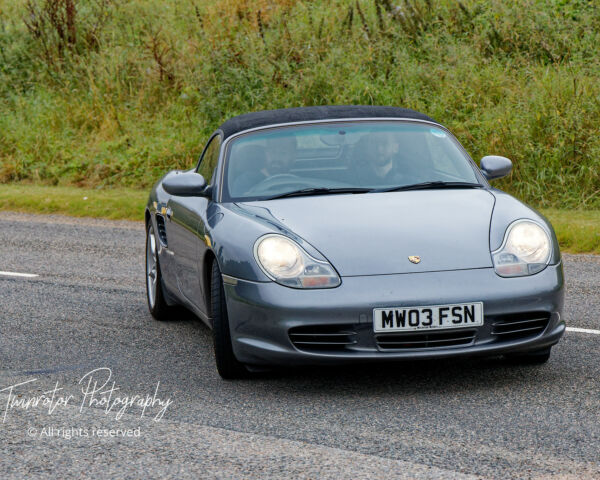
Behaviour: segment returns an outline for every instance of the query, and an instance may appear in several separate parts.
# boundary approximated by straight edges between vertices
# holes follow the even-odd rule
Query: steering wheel
[[[266,178],[259,183],[253,186],[247,193],[253,193],[266,192],[275,187],[294,186],[302,185],[311,186],[312,184],[307,180],[292,174],[277,174]]]

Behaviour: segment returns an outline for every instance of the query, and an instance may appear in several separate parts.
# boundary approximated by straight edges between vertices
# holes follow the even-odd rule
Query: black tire
[[[224,379],[233,379],[248,377],[248,371],[245,366],[236,359],[233,351],[223,285],[221,274],[218,264],[215,259],[212,264],[211,273],[211,310],[213,322],[213,329],[214,351],[217,370],[220,376]]]
[[[543,349],[525,353],[508,355],[505,357],[512,363],[528,365],[540,365],[545,363],[549,360],[551,353],[551,346]]]
[[[162,278],[158,256],[158,241],[154,233],[154,229],[151,222],[147,225],[146,236],[146,294],[149,311],[156,320],[163,321],[171,319],[173,308],[167,304],[164,294],[162,282]],[[152,284],[150,277],[151,266],[149,260],[149,255],[153,255],[155,268],[154,273],[156,279]],[[154,249],[152,253],[151,245],[152,240],[154,243]],[[151,291],[153,288],[153,294]]]

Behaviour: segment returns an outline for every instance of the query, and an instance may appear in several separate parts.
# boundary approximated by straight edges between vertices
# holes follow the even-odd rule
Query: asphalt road
[[[582,478],[600,478],[600,335],[569,331],[554,350],[550,362],[542,367],[515,367],[497,359],[410,363],[372,367],[312,369],[265,374],[251,380],[224,382],[214,370],[210,331],[189,315],[168,323],[155,322],[146,310],[143,281],[144,230],[142,224],[1,213],[0,218],[0,271],[38,274],[31,278],[0,275],[0,478],[73,477],[90,476],[130,478],[175,477],[264,478]],[[600,256],[564,256],[568,288],[566,318],[570,327],[600,330]]]

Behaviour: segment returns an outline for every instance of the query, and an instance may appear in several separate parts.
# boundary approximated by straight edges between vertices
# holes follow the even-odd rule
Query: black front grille
[[[165,248],[168,244],[167,243],[167,238],[165,226],[165,221],[163,216],[157,214],[156,216],[157,230],[158,236],[161,243]]]
[[[455,347],[469,345],[475,340],[476,330],[461,330],[452,330],[454,331],[422,333],[423,332],[377,335],[376,342],[380,349],[388,350],[389,349],[425,349]]]
[[[289,330],[289,336],[291,341],[295,347],[301,350],[318,351],[335,351],[342,350],[357,343],[356,337],[357,333],[354,329],[354,325],[318,325],[314,326],[307,326],[295,327]]]
[[[550,314],[546,312],[533,312],[529,313],[524,313],[500,316],[495,318],[492,327],[492,335],[496,335],[499,341],[503,341],[512,340],[536,336],[542,333],[548,325],[550,318]]]

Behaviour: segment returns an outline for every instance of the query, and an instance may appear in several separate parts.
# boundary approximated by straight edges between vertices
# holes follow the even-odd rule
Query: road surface
[[[189,314],[167,324],[154,321],[147,311],[144,289],[144,228],[138,223],[1,213],[0,218],[0,415],[0,477],[9,478],[105,476],[125,478],[155,477],[296,478],[600,478],[600,257],[564,255],[567,288],[566,321],[572,329],[554,349],[550,362],[540,367],[513,367],[498,359],[456,360],[345,368],[307,369],[265,374],[249,380],[226,382],[218,377],[213,362],[210,330]]]

